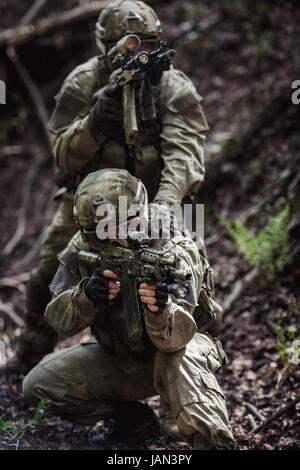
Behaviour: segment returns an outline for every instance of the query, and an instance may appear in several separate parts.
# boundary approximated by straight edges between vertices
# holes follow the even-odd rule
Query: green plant
[[[236,219],[232,225],[225,220],[220,216],[218,216],[229,234],[234,240],[240,253],[245,259],[251,267],[259,267],[263,277],[267,278],[276,272],[280,272],[289,260],[290,241],[287,226],[290,216],[290,208],[287,204],[277,215],[271,218],[263,229],[255,236],[240,220]]]
[[[281,360],[283,364],[287,369],[290,374],[293,370],[300,362],[300,335],[296,338],[296,331],[290,329],[284,334],[281,325],[276,325],[274,329],[277,336],[278,336],[279,340],[276,345],[276,349],[280,356]]]
[[[37,426],[46,425],[44,418],[48,411],[47,412],[46,400],[40,400],[36,408],[34,418],[28,422],[22,425],[16,425],[13,421],[9,421],[5,422],[1,417],[0,420],[0,432],[4,432],[6,437],[12,440],[15,439],[19,439],[23,437],[26,431],[31,430],[29,431],[34,432]]]

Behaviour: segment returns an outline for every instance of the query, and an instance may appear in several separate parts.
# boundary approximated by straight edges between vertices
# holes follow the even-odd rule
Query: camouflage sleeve
[[[45,320],[59,333],[68,336],[76,334],[92,324],[96,315],[100,311],[89,300],[82,291],[82,287],[84,282],[80,275],[78,257],[78,250],[80,250],[81,236],[78,231],[72,238],[69,244],[65,250],[59,254],[60,265],[49,287],[52,294],[52,300],[48,305],[45,312]]]
[[[82,292],[82,288],[83,278],[78,284],[56,296],[54,295],[52,300],[48,305],[45,312],[45,318],[52,328],[62,335],[69,336],[73,336],[92,324],[98,312],[98,308],[96,308]]]
[[[196,306],[184,301],[173,302],[169,295],[168,301],[164,310],[160,315],[156,315],[145,309],[144,311],[145,323],[149,337],[155,346],[163,352],[175,352],[186,346],[193,337],[197,329],[197,325],[193,317],[193,313]],[[203,269],[199,253],[196,246],[191,240],[185,239],[179,243],[173,248],[175,252],[181,256],[181,268],[188,268],[192,275],[192,279],[191,286],[193,290],[194,297],[197,301],[201,288],[203,276]]]
[[[175,352],[186,346],[190,341],[197,330],[197,326],[192,315],[194,307],[188,304],[184,305],[173,303],[170,297],[169,298],[167,304],[161,315],[156,316],[151,312],[144,310],[145,320],[148,335],[150,339],[157,348],[163,352]]]
[[[202,99],[189,79],[181,71],[174,69],[163,75],[161,85],[162,129],[160,137],[161,147],[161,156],[164,163],[159,188],[154,202],[165,201],[180,204],[183,198],[196,192],[204,177],[204,157],[203,146],[205,138],[203,132],[209,129],[201,104]]]
[[[101,144],[101,138],[96,142],[91,133],[88,126],[89,112],[93,103],[93,95],[95,91],[95,80],[93,75],[95,66],[95,58],[85,64],[76,68],[66,79],[60,91],[56,97],[56,106],[50,120],[48,125],[52,142],[55,161],[59,169],[65,173],[70,174],[76,174],[92,159],[99,148]]]

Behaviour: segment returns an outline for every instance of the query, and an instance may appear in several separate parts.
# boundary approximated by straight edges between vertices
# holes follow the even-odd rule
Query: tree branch
[[[0,300],[0,311],[8,315],[13,322],[18,326],[22,326],[24,322],[14,310],[11,304],[9,303],[5,303]]]
[[[49,133],[47,124],[49,119],[48,113],[41,94],[38,88],[32,79],[27,70],[21,61],[14,47],[10,45],[7,49],[7,54],[9,58],[15,67],[29,94],[31,98],[36,109],[37,113],[42,125],[46,138],[49,150],[52,152],[52,147]]]
[[[48,1],[49,0],[36,0],[31,7],[27,10],[25,15],[24,16],[21,20],[19,24],[20,25],[26,25],[33,21],[33,20],[38,14],[44,6]]]
[[[296,405],[300,400],[300,395],[298,395],[298,397],[284,407],[278,410],[274,413],[268,418],[264,421],[258,426],[250,432],[255,434],[259,432],[266,426],[279,417],[283,414],[287,412],[290,408]]]
[[[34,39],[56,31],[64,27],[66,27],[77,22],[89,19],[97,16],[101,10],[107,6],[110,2],[108,1],[96,1],[86,5],[77,7],[59,14],[54,14],[47,18],[39,20],[36,24],[25,25],[21,25],[15,28],[10,28],[0,32],[0,46],[6,45],[20,45]]]
[[[86,20],[97,17],[102,9],[109,5],[111,2],[107,0],[100,1],[97,1],[81,6],[76,7],[68,11],[57,13],[59,14],[53,14],[47,18],[39,20],[36,24],[22,25],[4,30],[0,32],[0,46],[7,45],[18,45],[23,44],[36,38],[41,37],[59,30],[64,27],[65,28],[77,22]],[[161,3],[161,0],[148,0],[146,4],[153,5],[151,4]]]
[[[30,166],[30,167],[23,185],[22,198],[21,196],[22,205],[19,212],[18,217],[18,221],[16,230],[14,234],[5,246],[2,253],[4,256],[9,255],[18,244],[22,238],[25,232],[26,226],[28,209],[31,195],[32,186],[43,165],[49,160],[49,155],[45,154],[44,156],[40,158],[36,157]]]

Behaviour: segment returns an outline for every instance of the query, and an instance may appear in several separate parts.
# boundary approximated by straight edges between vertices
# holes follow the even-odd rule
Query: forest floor
[[[255,126],[255,117],[281,88],[289,95],[291,83],[298,71],[300,77],[299,56],[295,53],[300,24],[300,10],[291,2],[275,2],[271,11],[266,1],[255,11],[247,1],[223,2],[206,0],[197,9],[197,2],[172,2],[156,8],[165,24],[170,43],[179,51],[177,67],[182,68],[193,81],[204,100],[203,104],[210,126],[206,142],[207,181],[199,191],[198,200],[206,205],[205,236],[209,260],[214,270],[217,300],[222,304],[236,285],[251,269],[242,257],[217,215],[230,222],[240,218],[252,232],[257,232],[293,198],[299,179],[299,108],[290,102],[265,121],[248,142],[243,141],[242,153],[235,159],[222,161],[216,171],[213,162],[226,148],[230,139],[237,139],[247,125]],[[300,402],[269,422],[264,422],[299,396],[300,364],[293,360],[289,351],[299,337],[300,305],[300,261],[292,258],[282,271],[265,280],[256,278],[225,313],[221,338],[229,362],[216,376],[226,396],[232,429],[240,450],[300,450]],[[46,159],[35,178],[30,181],[30,168],[47,152],[38,122],[31,105],[8,60],[0,61],[0,74],[11,79],[13,106],[9,107],[5,123],[0,125],[1,211],[0,243],[4,247],[13,238],[24,198],[29,197],[24,235],[12,252],[1,259],[0,295],[3,303],[0,307],[0,335],[5,345],[5,359],[13,356],[20,327],[4,310],[9,308],[22,320],[25,312],[25,290],[30,270],[36,266],[41,241],[57,207],[52,198],[56,190],[53,184],[53,166],[51,158]],[[85,426],[74,425],[60,418],[45,415],[45,426],[35,419],[35,410],[22,398],[22,376],[0,376],[0,449],[80,449],[91,430]],[[53,108],[53,94],[58,91],[57,80],[49,81],[33,67],[32,56],[35,46],[24,46],[20,53],[40,87],[50,113]],[[160,450],[189,450],[189,445],[183,441],[174,441],[164,435],[139,445],[139,449]],[[76,50],[68,36],[66,50],[56,50],[59,61]],[[57,348],[65,347],[83,339],[89,331],[70,339],[60,339]],[[88,57],[87,44],[82,42],[77,56],[79,62]],[[160,397],[153,397],[147,401],[157,413]],[[2,28],[13,25],[17,18],[11,12]],[[39,44],[36,48],[39,59],[47,45]],[[29,181],[31,185],[29,194],[22,190]],[[21,5],[16,0],[8,4],[16,4],[17,13]],[[13,154],[12,145],[22,150]],[[69,71],[74,65],[74,57],[69,63]]]

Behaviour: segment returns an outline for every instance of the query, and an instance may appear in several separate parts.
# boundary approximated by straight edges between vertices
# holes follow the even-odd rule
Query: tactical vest
[[[213,299],[214,289],[213,270],[210,266],[207,257],[204,241],[202,246],[198,248],[203,268],[203,278],[200,293],[198,299],[198,304],[193,313],[193,317],[197,325],[199,333],[208,333],[216,338],[220,335],[223,312],[222,307]],[[184,237],[180,235],[170,240],[173,244],[179,243],[177,242]]]
[[[136,109],[139,132],[134,149],[134,170],[130,171],[146,185],[150,202],[157,192],[161,173],[163,166],[163,162],[160,156],[160,145],[159,141],[161,128],[161,121],[157,87],[153,87],[153,93],[154,101],[157,106],[157,118],[146,121],[142,121],[138,105]],[[57,105],[49,123],[49,129],[56,131],[66,128],[71,124],[74,119],[83,118],[91,108],[93,101],[93,94],[108,84],[108,79],[111,72],[108,66],[105,56],[100,56],[90,61],[88,72],[89,86],[87,87],[89,104],[83,103],[66,90],[72,87],[73,80],[77,77],[71,74],[56,97]],[[127,149],[124,138],[124,131],[118,123],[105,132],[105,138],[99,149],[86,166],[82,168],[80,174],[68,175],[59,172],[56,181],[59,186],[66,186],[73,191],[88,173],[101,169],[108,168],[127,168]],[[85,69],[76,73],[85,73]]]

